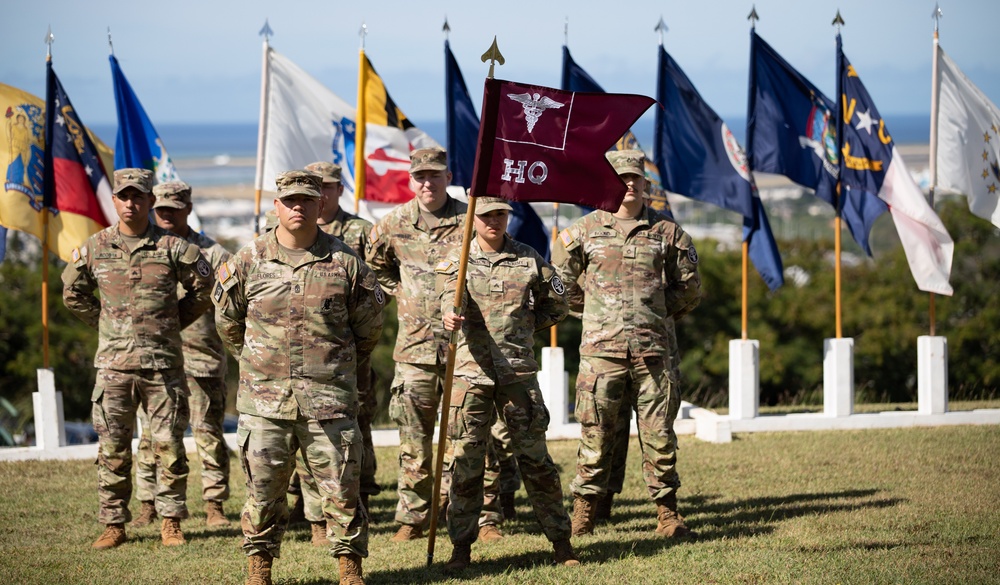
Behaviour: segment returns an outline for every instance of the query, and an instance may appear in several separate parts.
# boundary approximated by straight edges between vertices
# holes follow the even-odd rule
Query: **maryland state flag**
[[[474,196],[494,195],[515,201],[554,201],[590,206],[613,212],[620,207],[626,187],[605,157],[605,153],[655,101],[651,97],[627,94],[605,94],[572,92],[490,78],[486,79],[472,190]]]
[[[41,239],[45,236],[41,211],[47,204],[50,214],[46,246],[64,260],[69,261],[73,250],[92,233],[110,224],[116,217],[111,200],[111,189],[103,169],[112,167],[113,152],[82,125],[49,64],[48,79],[49,111],[52,115],[51,133],[47,133],[46,110],[42,101],[37,97],[10,86],[0,84],[0,111],[4,112],[4,132],[0,133],[0,170],[3,174],[4,188],[0,198],[0,225],[32,234]],[[51,154],[46,152],[46,143],[56,145]],[[98,203],[97,193],[101,193],[105,204]],[[81,149],[87,152],[87,157],[77,151]],[[47,178],[52,189],[46,189]]]
[[[365,128],[365,136],[358,136],[358,142],[364,141],[364,155],[366,166],[363,182],[357,181],[359,198],[390,203],[401,203],[411,199],[413,194],[409,187],[410,152],[415,149],[439,146],[432,138],[413,124],[396,105],[368,58],[362,54],[359,81],[358,128]]]

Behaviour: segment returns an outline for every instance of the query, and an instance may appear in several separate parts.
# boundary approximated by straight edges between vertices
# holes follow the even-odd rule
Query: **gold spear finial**
[[[488,78],[494,78],[494,70],[495,64],[503,65],[506,62],[498,47],[496,38],[495,36],[489,49],[481,57],[482,62],[490,61],[490,66],[488,76]]]

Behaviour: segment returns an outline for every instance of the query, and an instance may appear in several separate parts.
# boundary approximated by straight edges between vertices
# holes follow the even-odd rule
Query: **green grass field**
[[[666,541],[654,535],[655,509],[641,482],[638,441],[632,441],[626,491],[617,499],[612,524],[599,525],[593,536],[573,539],[583,564],[579,568],[548,567],[551,549],[534,520],[523,489],[518,494],[518,521],[503,526],[507,537],[499,543],[473,546],[473,566],[456,580],[441,570],[452,549],[445,531],[439,533],[434,567],[426,568],[426,540],[397,544],[389,541],[393,531],[395,449],[379,449],[379,481],[386,489],[372,501],[371,553],[364,566],[368,584],[445,583],[569,583],[610,585],[676,583],[1000,583],[1000,426],[967,426],[914,429],[738,435],[731,444],[711,444],[681,436],[679,466],[684,485],[680,493],[682,512],[699,535],[696,540]],[[0,463],[0,583],[162,584],[243,583],[246,562],[239,549],[240,533],[236,522],[231,529],[209,530],[204,526],[196,461],[189,484],[192,518],[182,523],[189,544],[174,550],[160,546],[158,525],[129,531],[129,542],[114,551],[96,552],[89,548],[102,529],[96,522],[96,473],[92,462],[65,462]],[[276,583],[313,585],[338,581],[336,565],[328,554],[309,545],[308,525],[290,527],[274,573]],[[575,441],[550,442],[551,453],[561,469],[565,493],[575,467]],[[234,463],[233,497],[225,504],[228,516],[236,521],[245,493],[241,471]]]

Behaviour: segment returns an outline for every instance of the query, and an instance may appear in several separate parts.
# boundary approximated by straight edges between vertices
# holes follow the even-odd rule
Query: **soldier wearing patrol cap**
[[[552,260],[566,285],[571,312],[582,316],[583,326],[575,411],[582,428],[576,476],[570,486],[574,496],[573,536],[593,533],[597,501],[608,493],[615,436],[623,400],[635,409],[643,458],[643,470],[648,492],[657,505],[657,534],[670,538],[690,534],[677,509],[677,489],[681,486],[676,467],[676,437],[673,427],[680,403],[673,322],[695,308],[700,300],[698,257],[690,237],[672,220],[643,204],[645,155],[640,151],[612,151],[607,157],[628,188],[621,206],[614,214],[599,210],[584,216],[563,231],[553,247]]]
[[[220,268],[212,297],[216,304],[216,326],[226,346],[239,360],[241,373],[236,407],[240,414],[237,444],[247,478],[247,501],[242,511],[243,548],[249,559],[248,583],[271,583],[272,561],[278,557],[288,518],[286,491],[294,466],[294,450],[300,449],[319,487],[331,553],[339,559],[340,583],[362,584],[361,559],[368,554],[368,515],[359,498],[363,446],[358,422],[358,388],[367,388],[371,354],[381,334],[384,295],[372,271],[345,244],[318,229],[317,220],[322,210],[320,175],[307,171],[289,171],[277,176],[278,197],[274,200],[279,226],[249,243]]]
[[[230,524],[223,511],[223,502],[229,498],[230,453],[224,438],[223,424],[226,404],[226,379],[227,359],[222,342],[215,329],[214,308],[210,307],[197,321],[181,333],[186,377],[190,395],[188,400],[193,434],[202,470],[202,490],[207,526],[224,528]],[[230,258],[230,253],[215,241],[188,226],[188,218],[192,211],[191,186],[181,181],[170,181],[152,187],[156,200],[153,207],[156,225],[179,236],[200,249],[215,271]],[[151,523],[157,516],[154,502],[157,480],[157,465],[149,431],[149,418],[144,409],[140,408],[142,428],[136,459],[136,494],[142,509],[131,525],[138,527]],[[181,288],[177,294],[184,295]]]
[[[492,419],[497,416],[506,423],[528,495],[543,531],[554,547],[554,563],[569,566],[580,564],[570,543],[571,523],[563,504],[559,473],[548,452],[544,435],[550,419],[536,377],[538,366],[533,354],[534,333],[560,322],[568,313],[564,286],[552,266],[543,260],[534,249],[505,235],[510,206],[503,198],[487,197],[479,198],[474,221],[476,237],[470,244],[462,316],[455,315],[453,303],[461,258],[456,250],[436,266],[443,305],[445,331],[459,331],[449,416],[449,436],[454,448],[448,529],[455,549],[445,569],[453,572],[469,566],[472,545],[477,539],[476,523],[482,506],[484,464],[490,439]]]
[[[63,299],[68,309],[99,332],[99,343],[94,362],[98,372],[92,397],[94,426],[99,436],[98,473],[99,521],[107,527],[92,548],[101,549],[115,548],[126,540],[124,523],[130,520],[132,445],[137,410],[141,403],[150,414],[149,426],[153,450],[159,458],[160,476],[155,495],[155,511],[162,517],[161,540],[168,547],[185,543],[179,521],[187,517],[186,490],[188,467],[182,436],[188,425],[187,385],[184,375],[181,330],[195,322],[211,304],[211,268],[197,247],[149,222],[149,213],[154,201],[151,170],[128,168],[114,171],[113,202],[120,221],[88,238],[84,245],[73,251],[72,260],[63,271]],[[179,296],[179,286],[186,292]]]
[[[442,326],[434,269],[437,262],[461,244],[467,205],[449,196],[446,190],[452,176],[447,167],[447,153],[443,148],[436,147],[412,150],[409,187],[415,194],[414,199],[395,208],[371,230],[366,259],[387,292],[396,298],[399,327],[394,351],[395,369],[389,406],[390,415],[398,425],[400,435],[397,506],[395,520],[401,525],[392,540],[399,542],[423,537],[423,529],[428,522],[434,481],[432,468],[433,438],[445,370],[447,342]],[[498,508],[489,518],[484,512],[484,525],[495,526],[501,519]],[[447,479],[442,477],[442,490],[446,489]]]
[[[319,161],[306,165],[305,170],[319,174],[322,178],[322,209],[318,221],[319,228],[343,242],[363,259],[367,241],[372,224],[366,220],[346,212],[340,205],[340,198],[343,192],[340,166],[330,162]],[[297,465],[289,486],[290,506],[290,522],[305,519],[309,521],[312,531],[312,543],[316,546],[327,546],[326,522],[323,516],[319,491],[315,481],[310,474],[299,450],[296,457]],[[375,479],[377,467],[371,432],[372,421],[376,415],[377,403],[374,390],[376,379],[374,369],[369,374],[369,388],[359,388],[360,409],[358,419],[364,441],[365,455],[362,462],[361,477],[361,499],[367,509],[370,495],[377,495],[381,490]]]

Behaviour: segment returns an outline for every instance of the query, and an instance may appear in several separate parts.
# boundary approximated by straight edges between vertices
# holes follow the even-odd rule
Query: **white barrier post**
[[[824,384],[823,388],[824,400],[824,412],[827,416],[836,417],[844,417],[852,415],[854,396],[853,357],[853,338],[829,338],[824,340]]]
[[[51,369],[38,368],[37,371],[38,391],[33,393],[34,422],[37,447],[43,450],[55,449],[66,445],[62,393],[55,390],[54,373]]]
[[[542,363],[537,377],[544,401],[550,415],[549,431],[553,432],[568,423],[568,376],[564,369],[564,355],[562,347],[543,347],[542,352]]]
[[[925,415],[936,414],[944,414],[948,409],[948,369],[947,338],[938,336],[918,336],[918,412]]]
[[[729,341],[729,418],[742,420],[756,418],[758,414],[760,393],[759,380],[759,340],[751,340],[735,339]]]

